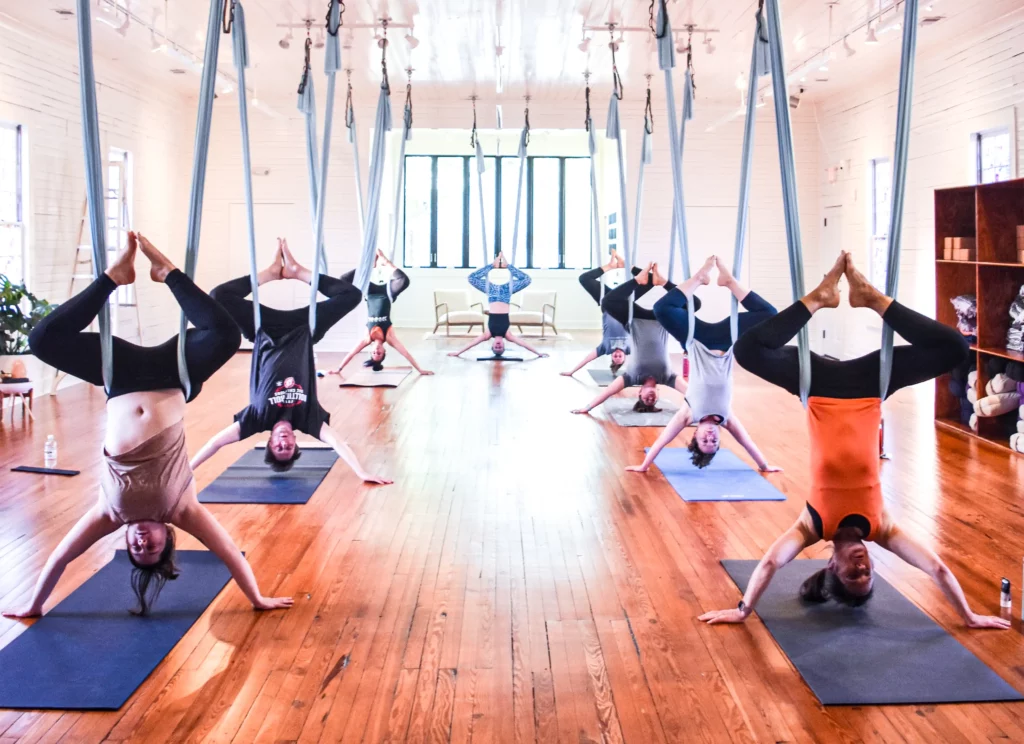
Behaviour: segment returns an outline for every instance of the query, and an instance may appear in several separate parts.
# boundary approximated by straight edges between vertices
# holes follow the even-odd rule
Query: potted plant
[[[6,276],[0,273],[0,372],[5,376],[13,376],[16,363],[19,371],[18,377],[26,376],[38,383],[42,382],[43,365],[31,355],[28,343],[28,335],[41,319],[51,312],[55,306],[48,302],[40,299],[28,291],[24,284],[15,284]],[[27,369],[27,374],[21,371]]]

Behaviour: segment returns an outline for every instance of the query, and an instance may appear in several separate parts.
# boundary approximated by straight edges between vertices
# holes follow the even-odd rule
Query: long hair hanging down
[[[149,614],[163,587],[168,580],[174,580],[178,578],[179,572],[175,562],[175,530],[167,524],[167,537],[165,546],[157,562],[151,565],[144,565],[137,562],[129,551],[128,556],[133,565],[131,576],[131,586],[137,601],[137,606],[129,611],[134,615],[143,616]]]

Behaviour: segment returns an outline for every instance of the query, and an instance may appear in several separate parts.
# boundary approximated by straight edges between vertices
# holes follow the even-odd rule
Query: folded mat
[[[802,603],[797,593],[803,581],[828,563],[824,560],[796,560],[779,570],[754,611],[823,705],[863,705],[1006,701],[1020,701],[1024,697],[878,574],[874,578],[874,595],[865,605],[854,609],[831,602],[815,605]],[[744,590],[758,560],[722,560],[723,565],[737,586]]]
[[[706,468],[700,470],[692,464],[690,450],[683,448],[665,448],[659,453],[654,462],[678,495],[688,502],[715,501],[781,501],[787,498],[774,485],[731,451],[721,448]]]
[[[658,405],[662,410],[655,413],[637,413],[632,410],[637,399],[633,397],[627,398],[611,398],[604,403],[605,408],[617,425],[628,427],[663,427],[667,425],[678,409],[675,405],[665,401],[659,401]]]
[[[201,491],[198,498],[201,503],[253,503],[276,504],[304,504],[309,500],[338,458],[333,449],[303,447],[300,444],[302,454],[289,471],[275,473],[264,461],[265,447],[248,451],[238,460]]]
[[[491,355],[493,356],[477,357],[476,361],[484,361],[507,362],[520,362],[524,361],[523,358],[513,357],[505,355],[499,356]]]
[[[176,561],[182,573],[177,580],[166,582],[149,616],[137,617],[128,612],[136,603],[130,584],[131,565],[126,552],[118,550],[110,562],[0,651],[0,708],[80,710],[118,710],[195,623],[231,578],[228,569],[218,557],[209,551],[177,551]]]
[[[342,377],[339,387],[398,387],[411,372],[411,368],[405,367],[396,367],[394,368],[386,368],[375,373],[371,368],[362,368]]]

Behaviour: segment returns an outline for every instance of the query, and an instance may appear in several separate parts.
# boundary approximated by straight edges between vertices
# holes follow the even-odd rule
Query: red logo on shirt
[[[293,377],[288,377],[282,382],[277,383],[273,394],[268,399],[270,404],[279,407],[292,407],[303,404],[307,401],[307,396],[302,387],[298,385]]]

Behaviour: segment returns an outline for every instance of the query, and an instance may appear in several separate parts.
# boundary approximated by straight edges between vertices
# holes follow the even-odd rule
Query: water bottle
[[[58,446],[54,435],[50,433],[47,437],[44,447],[44,464],[46,468],[55,468],[57,464]]]

